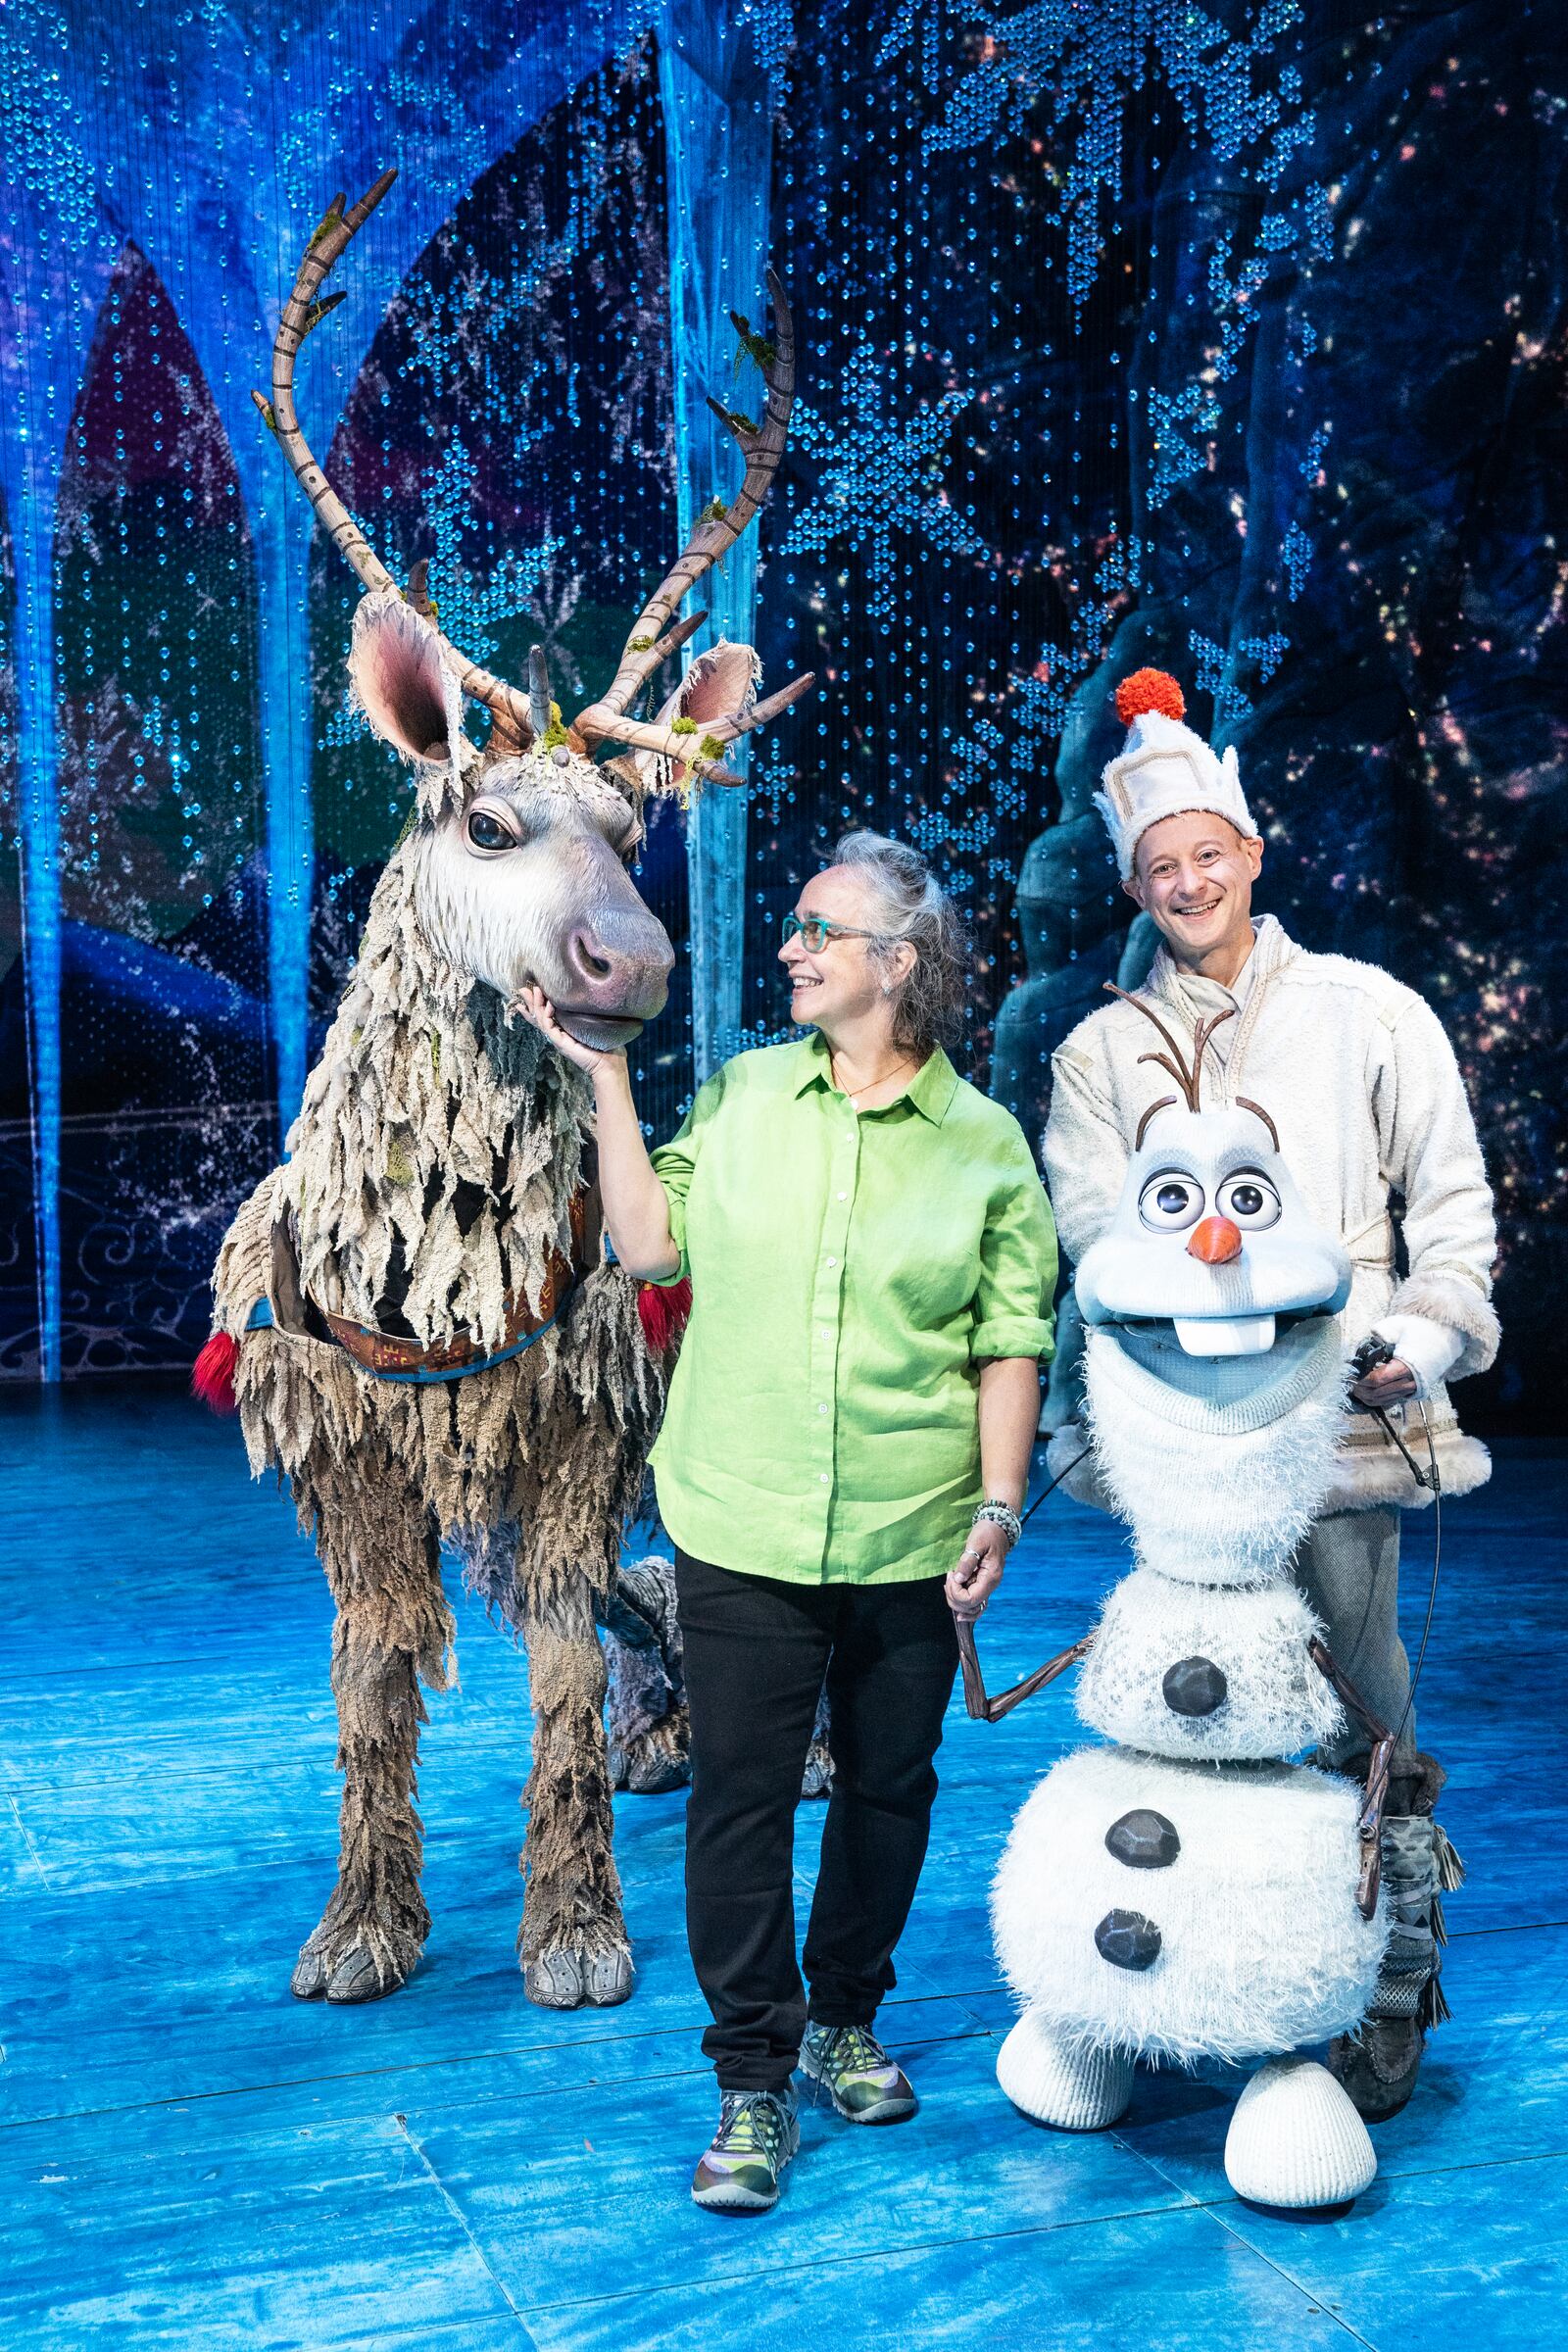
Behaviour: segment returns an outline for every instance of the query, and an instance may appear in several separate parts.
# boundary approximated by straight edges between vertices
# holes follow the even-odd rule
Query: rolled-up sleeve
[[[705,1134],[721,1103],[725,1082],[724,1067],[704,1083],[675,1136],[650,1153],[651,1163],[667,1199],[671,1239],[680,1252],[680,1264],[664,1277],[647,1277],[658,1287],[669,1287],[689,1277],[687,1247],[687,1202]]]
[[[993,1195],[981,1246],[981,1273],[975,1296],[976,1322],[970,1337],[970,1360],[1011,1357],[1050,1358],[1054,1352],[1053,1303],[1057,1268],[1055,1229],[1047,1196],[1020,1130],[1015,1152],[1009,1154]]]

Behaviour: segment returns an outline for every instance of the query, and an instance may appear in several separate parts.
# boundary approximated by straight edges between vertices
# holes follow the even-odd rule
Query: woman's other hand
[[[956,1617],[969,1622],[978,1617],[1003,1579],[1007,1551],[1007,1540],[1002,1528],[993,1522],[981,1521],[973,1528],[959,1559],[947,1576],[944,1592]]]
[[[596,1075],[604,1065],[624,1062],[624,1054],[617,1049],[595,1048],[583,1044],[568,1034],[560,1024],[553,1005],[540,987],[530,984],[522,987],[507,1005],[508,1016],[519,1013],[567,1060],[591,1076]]]

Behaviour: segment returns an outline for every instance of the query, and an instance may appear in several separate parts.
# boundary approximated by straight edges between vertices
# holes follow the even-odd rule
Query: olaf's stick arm
[[[1093,1640],[1092,1634],[1049,1660],[1028,1677],[995,1698],[988,1696],[978,1657],[972,1621],[955,1617],[966,1709],[971,1718],[996,1723],[1028,1697],[1054,1680],[1089,1653]]]

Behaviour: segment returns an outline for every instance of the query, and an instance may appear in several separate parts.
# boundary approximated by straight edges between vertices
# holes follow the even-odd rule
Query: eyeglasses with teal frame
[[[781,930],[782,944],[786,944],[793,938],[799,936],[808,953],[819,954],[830,939],[841,937],[875,939],[884,936],[876,932],[817,917],[801,918],[792,912],[784,918]]]

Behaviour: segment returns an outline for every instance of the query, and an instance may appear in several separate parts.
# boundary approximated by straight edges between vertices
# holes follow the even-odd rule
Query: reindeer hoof
[[[304,2000],[320,1998],[325,1994],[328,1973],[321,1952],[309,1943],[302,1950],[291,1977],[290,1988],[295,1997]]]
[[[619,2005],[629,1997],[633,1984],[634,1971],[629,1951],[622,1947],[607,1953],[596,1954],[584,1963],[583,1972],[584,1996],[590,2005],[605,2007]]]
[[[537,2005],[553,2009],[567,2010],[583,2005],[585,1998],[581,1956],[568,1948],[556,1947],[523,1964],[524,1986],[528,1999]]]
[[[683,1758],[651,1748],[631,1751],[627,1760],[622,1784],[630,1793],[648,1795],[665,1793],[684,1786],[690,1781],[690,1763]]]
[[[607,1951],[586,1951],[571,1945],[553,1946],[522,1965],[526,1996],[538,2006],[565,2010],[583,2006],[610,2007],[625,2002],[632,1990],[634,1972],[629,1950],[623,1945]]]
[[[324,1999],[337,2004],[356,2004],[382,1998],[399,1988],[412,1972],[416,1952],[407,1968],[383,1981],[372,1958],[362,1945],[354,1944],[329,1963],[330,1944],[325,1929],[318,1931],[302,1949],[293,1972],[290,1988],[295,1997],[304,2000]]]
[[[358,2004],[379,1999],[398,1989],[406,1980],[395,1974],[383,1982],[374,1962],[362,1946],[354,1946],[340,1959],[332,1970],[325,1988],[325,1998],[333,2004]]]

